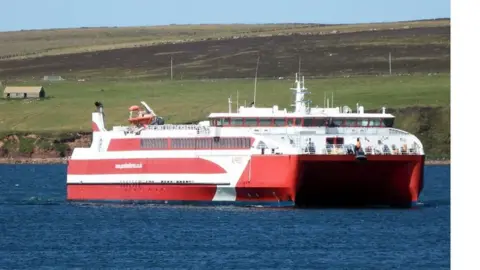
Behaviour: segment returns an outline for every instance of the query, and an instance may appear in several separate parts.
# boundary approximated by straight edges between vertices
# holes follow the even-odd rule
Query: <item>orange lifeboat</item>
[[[140,111],[140,107],[136,105],[134,105],[129,108],[130,114],[130,116],[128,120],[132,125],[149,125],[152,121],[154,117],[152,114],[148,114],[144,111]],[[136,116],[135,114],[134,112],[136,112]]]
[[[133,112],[134,111],[139,111],[140,110],[139,106],[135,105],[131,105],[133,106],[130,106],[129,111]]]

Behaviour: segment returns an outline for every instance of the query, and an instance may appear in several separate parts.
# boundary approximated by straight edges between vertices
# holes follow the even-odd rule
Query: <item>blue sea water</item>
[[[92,203],[69,203],[65,201],[65,186],[66,174],[64,165],[0,165],[0,269],[69,269],[73,268],[100,269],[336,269],[450,269],[450,166],[427,166],[425,172],[425,186],[420,205],[410,209],[308,209],[214,206],[127,205]]]

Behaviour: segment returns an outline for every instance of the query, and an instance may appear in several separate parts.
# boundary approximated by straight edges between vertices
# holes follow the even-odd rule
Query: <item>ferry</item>
[[[168,124],[144,102],[130,107],[129,125],[115,126],[109,131],[105,126],[105,112],[101,102],[95,102],[96,109],[92,114],[92,142],[89,148],[75,148],[69,158],[67,172],[67,200],[83,201],[218,202],[228,203],[241,202],[255,204],[289,205],[297,207],[368,206],[410,207],[418,201],[423,185],[425,156],[421,141],[414,135],[394,127],[395,116],[386,112],[385,107],[374,113],[367,113],[362,105],[357,104],[354,112],[349,106],[337,107],[329,106],[315,107],[306,99],[307,91],[304,78],[296,73],[293,110],[281,109],[276,105],[269,107],[241,106],[232,112],[232,100],[228,98],[228,112],[212,112],[205,121],[190,125]]]

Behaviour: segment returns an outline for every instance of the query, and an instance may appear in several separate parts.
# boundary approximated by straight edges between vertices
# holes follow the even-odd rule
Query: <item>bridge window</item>
[[[287,126],[293,126],[293,121],[294,123],[293,119],[287,119]]]
[[[283,118],[278,118],[274,119],[274,126],[285,126],[285,119]]]
[[[301,126],[302,124],[302,119],[300,118],[296,118],[295,121],[295,125],[297,126]]]
[[[222,126],[228,126],[230,123],[230,118],[221,118],[217,120],[217,125]]]
[[[358,126],[365,127],[367,127],[369,123],[369,120],[367,119],[359,119],[358,122]]]
[[[394,122],[394,118],[386,118],[381,120],[383,120],[383,126],[388,127],[393,127]]]
[[[257,119],[255,118],[245,118],[245,126],[257,126]]]
[[[371,119],[369,123],[369,126],[372,127],[380,127],[380,119]]]
[[[259,121],[259,126],[271,126],[272,120],[273,119],[267,118],[260,118]]]

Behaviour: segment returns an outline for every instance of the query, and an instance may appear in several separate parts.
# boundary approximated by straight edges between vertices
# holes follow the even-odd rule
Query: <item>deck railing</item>
[[[381,145],[375,146],[367,145],[361,147],[361,151],[362,151],[367,155],[415,155],[422,154],[421,149],[413,147],[410,148],[406,147],[395,148],[393,149],[387,145]],[[320,151],[320,154],[335,155],[353,155],[355,152],[355,145],[343,145],[327,144],[325,148]],[[308,151],[306,146],[305,151],[312,153],[312,151]]]
[[[166,125],[151,125],[146,127],[145,130],[166,131],[196,131],[198,135],[199,134],[207,134],[211,133],[209,127],[205,126],[197,125],[176,125],[168,124]]]

